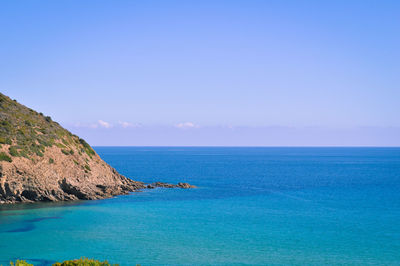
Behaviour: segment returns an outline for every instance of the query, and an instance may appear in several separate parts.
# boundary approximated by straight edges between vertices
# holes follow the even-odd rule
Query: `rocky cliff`
[[[39,201],[55,201],[100,199],[128,193],[139,189],[163,186],[156,183],[152,185],[147,185],[142,182],[134,181],[121,175],[113,168],[103,161],[87,142],[63,128],[49,117],[35,111],[22,105],[0,93],[0,203],[30,202]],[[187,188],[191,185],[180,183],[177,187]]]

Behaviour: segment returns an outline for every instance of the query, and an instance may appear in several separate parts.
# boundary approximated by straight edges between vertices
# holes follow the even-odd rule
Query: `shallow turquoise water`
[[[156,189],[100,201],[48,204],[29,204],[0,207],[0,264],[5,264],[10,260],[23,257],[36,265],[48,265],[55,261],[85,256],[108,260],[123,265],[224,265],[281,265],[286,264],[311,265],[332,264],[355,265],[400,265],[400,148],[216,148],[96,147],[96,151],[109,163],[126,176],[147,182],[157,181],[174,182],[183,181],[198,185],[198,189],[191,190],[171,189]]]

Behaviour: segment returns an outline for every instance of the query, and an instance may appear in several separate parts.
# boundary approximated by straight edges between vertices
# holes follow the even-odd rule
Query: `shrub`
[[[8,138],[0,137],[0,144],[7,144],[11,145],[12,143],[10,139]]]
[[[11,262],[10,261],[10,266],[35,266],[32,264],[30,264],[23,260],[17,260],[15,263]]]
[[[70,260],[62,262],[57,262],[52,265],[55,266],[119,266],[119,264],[111,264],[107,261],[103,261],[103,262],[98,260],[83,258],[80,259]],[[18,260],[15,262],[10,262],[10,266],[33,266],[35,265],[25,262],[27,261],[22,260]],[[141,266],[138,264],[136,264],[136,266]]]
[[[61,143],[56,143],[55,145],[60,148],[66,148],[66,146]]]
[[[40,144],[47,147],[51,147],[53,145],[54,141],[50,139],[44,139],[38,138],[37,140],[39,143]]]
[[[6,153],[2,152],[0,152],[0,161],[3,161],[12,162],[11,156],[10,158]]]
[[[13,127],[9,121],[5,120],[4,120],[0,122],[0,129],[5,132],[9,133],[13,131]]]
[[[69,151],[68,151],[64,149],[61,150],[63,154],[68,155],[70,154]]]
[[[91,171],[91,170],[90,166],[86,164],[85,166],[84,166],[86,170]]]
[[[58,262],[52,265],[55,266],[118,266],[118,264],[111,264],[107,261],[102,262],[97,260],[84,258],[80,258],[82,259],[71,260],[62,262],[63,263]]]
[[[45,147],[40,145],[37,145],[33,143],[30,148],[31,151],[37,155],[41,157],[43,156],[43,153],[45,149]]]
[[[84,139],[80,138],[79,141],[85,148],[90,148],[90,146]]]
[[[52,265],[54,266],[119,266],[119,264],[111,264],[107,261],[101,261],[92,259],[82,258],[78,260],[67,260],[63,262],[57,262]],[[14,262],[10,261],[10,266],[33,266],[35,265],[29,263],[24,260],[17,260]],[[141,266],[138,264],[136,264],[136,266]]]
[[[17,157],[21,154],[18,153],[17,147],[13,146],[10,146],[9,148],[9,152],[11,156]]]
[[[91,157],[91,155],[94,155],[95,153],[94,151],[90,146],[85,140],[80,138],[79,140],[80,142],[84,147],[85,152]]]
[[[3,122],[2,120],[0,124],[4,127],[11,127],[11,123],[9,121],[5,120],[3,120]]]
[[[54,163],[54,159],[50,158],[49,159],[49,163],[52,164]]]
[[[24,149],[19,151],[19,155],[26,158],[29,158],[28,153],[28,151]]]

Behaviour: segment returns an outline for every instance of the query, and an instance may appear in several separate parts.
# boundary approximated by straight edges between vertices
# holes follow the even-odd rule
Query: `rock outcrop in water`
[[[100,199],[128,193],[149,187],[142,182],[134,181],[121,175],[117,171],[102,160],[86,141],[71,133],[52,120],[51,118],[24,106],[0,93],[0,203],[30,202],[41,201],[59,201]],[[190,188],[190,184],[180,183],[176,185],[161,183],[165,185],[154,185],[154,187],[171,187]]]
[[[151,189],[159,187],[162,188],[181,188],[185,189],[192,188],[196,188],[196,186],[188,184],[189,183],[181,183],[181,182],[176,185],[174,184],[165,183],[161,182],[154,182],[156,183],[148,184],[146,187],[146,188]]]

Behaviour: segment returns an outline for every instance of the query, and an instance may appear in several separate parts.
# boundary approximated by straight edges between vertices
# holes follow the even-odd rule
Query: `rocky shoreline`
[[[32,190],[28,193],[32,194],[29,196],[25,193],[11,193],[10,191],[4,190],[0,185],[0,196],[3,195],[0,200],[0,204],[34,203],[37,202],[56,202],[63,201],[86,200],[97,200],[109,198],[120,195],[126,195],[133,192],[139,192],[147,189],[164,188],[174,188],[187,189],[196,188],[196,186],[186,183],[179,182],[178,184],[173,184],[161,182],[156,182],[148,184],[141,182],[131,180],[122,186],[108,187],[101,185],[96,186],[104,193],[100,194],[98,192],[90,193],[84,192],[78,187],[67,183],[65,178],[60,185],[60,186],[65,193],[57,196],[49,196],[49,192],[43,192],[42,194],[38,194],[40,190]],[[5,193],[10,193],[9,196]]]
[[[0,204],[9,204],[23,202],[47,202],[103,199],[126,194],[144,189],[150,189],[158,187],[171,188],[193,188],[190,184],[180,182],[176,185],[159,182],[148,184],[130,179],[120,174],[113,168],[101,159],[95,151],[86,141],[70,132],[49,117],[35,111],[0,93]]]

